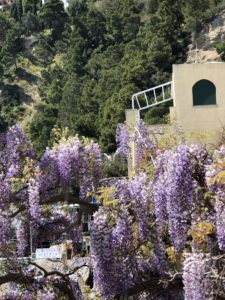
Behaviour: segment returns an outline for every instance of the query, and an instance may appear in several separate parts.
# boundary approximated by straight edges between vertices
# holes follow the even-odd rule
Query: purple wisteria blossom
[[[225,161],[225,147],[223,146],[218,150],[214,151],[213,160],[212,164],[208,166],[206,176],[207,176],[207,180],[210,190],[215,193],[216,197],[215,204],[214,208],[216,213],[215,216],[216,230],[218,242],[219,246],[221,250],[225,250],[225,201],[224,203],[225,195],[225,184],[224,175],[225,169],[224,165]]]
[[[142,242],[149,239],[150,233],[150,213],[151,191],[151,185],[146,174],[145,173],[141,173],[140,175],[135,177],[132,181],[128,183],[131,199],[135,199],[135,209],[137,217],[139,232],[139,238],[140,238]]]
[[[4,147],[1,152],[0,156],[1,160],[1,164],[5,170],[6,177],[9,179],[15,176],[21,172],[21,167],[24,163],[23,158],[24,157],[34,158],[35,154],[34,150],[31,144],[27,139],[25,134],[22,129],[22,128],[17,125],[11,127],[4,136],[2,136],[1,142]]]
[[[95,213],[94,218],[91,229],[91,248],[94,280],[97,287],[101,293],[104,299],[110,299],[115,295],[117,288],[117,282],[115,266],[115,261],[113,243],[112,225],[110,223],[110,217],[104,210],[100,208],[98,212]]]
[[[50,290],[46,291],[42,294],[44,295],[41,295],[39,299],[42,300],[55,300],[56,299],[55,296],[54,291],[48,291]]]
[[[131,150],[130,147],[129,143],[131,142],[135,143],[135,164],[137,169],[141,168],[142,164],[142,160],[147,157],[152,157],[156,149],[156,141],[150,134],[148,129],[146,125],[142,119],[138,118],[136,124],[137,125],[133,127],[135,128],[130,128],[127,126],[123,124],[118,125],[116,132],[116,141],[118,148],[117,147],[117,152],[121,154],[123,156],[128,159]]]
[[[206,264],[207,264],[203,254],[201,253],[198,254],[196,253],[192,254],[187,254],[186,258],[184,262],[183,279],[185,296],[185,300],[203,300],[207,299],[207,296],[206,296],[209,285],[208,280],[206,276]]]
[[[196,184],[192,176],[193,172],[193,166],[192,157],[189,150],[188,146],[184,145],[179,145],[175,153],[168,162],[168,175],[166,183],[167,183],[167,208],[169,219],[169,231],[170,235],[175,247],[175,250],[179,252],[185,247],[186,239],[187,232],[189,227],[188,222],[189,217],[188,215],[192,206]]]
[[[116,133],[116,141],[118,148],[117,147],[117,152],[123,156],[128,159],[128,156],[130,151],[129,142],[130,140],[129,133],[125,125],[121,124],[117,126]]]
[[[25,225],[21,220],[16,229],[17,245],[17,252],[19,256],[23,256],[25,255],[25,251],[27,244],[27,233]]]
[[[40,198],[39,183],[37,179],[31,178],[29,181],[28,187],[29,203],[29,208],[31,219],[37,223],[40,218],[41,214],[40,209]]]
[[[172,154],[172,152],[170,151],[166,151],[163,153],[158,153],[157,159],[156,161],[154,177],[153,186],[153,191],[155,208],[156,220],[160,232],[162,231],[164,226],[168,224],[167,200],[167,190],[166,192],[167,187],[166,183],[168,174],[167,173],[167,165],[168,161]]]
[[[165,225],[168,219],[169,232],[171,239],[174,243],[175,249],[178,253],[185,248],[187,232],[190,225],[188,223],[190,210],[193,202],[196,186],[196,182],[193,177],[194,165],[193,158],[187,145],[178,145],[174,151],[167,151],[162,154],[159,154],[157,163],[156,164],[156,174],[154,182],[154,200],[155,204],[156,218],[159,228]]]
[[[45,188],[47,181],[48,187],[53,184],[57,185],[59,180],[64,188],[68,187],[73,183],[79,184],[80,190],[80,197],[83,198],[87,197],[87,194],[93,192],[98,185],[100,180],[102,176],[103,164],[101,158],[101,153],[100,148],[97,144],[92,142],[85,144],[81,143],[79,139],[76,137],[70,139],[64,143],[60,143],[56,149],[52,150],[48,149],[41,160],[41,164],[40,167],[43,171],[47,170],[46,176],[46,180],[41,180],[40,185]],[[42,177],[45,178],[45,173],[44,171]]]
[[[150,133],[146,125],[142,119],[138,118],[137,123],[137,125],[135,129],[135,133],[133,137],[133,141],[135,142],[136,152],[135,150],[136,156],[136,164],[137,168],[141,168],[141,163],[144,158],[149,155],[151,156],[155,152],[156,146],[156,141]]]

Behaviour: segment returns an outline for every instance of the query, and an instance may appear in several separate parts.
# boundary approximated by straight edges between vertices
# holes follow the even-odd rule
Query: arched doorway
[[[215,85],[211,81],[204,79],[195,83],[192,89],[193,97],[193,104],[194,106],[203,105],[215,105],[216,103],[216,89]]]

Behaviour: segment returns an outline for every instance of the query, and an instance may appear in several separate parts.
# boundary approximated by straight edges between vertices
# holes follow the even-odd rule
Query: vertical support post
[[[136,101],[138,105],[139,109],[141,109],[140,103],[139,102],[137,94],[136,96]]]
[[[146,102],[147,107],[149,105],[148,100],[148,98],[145,92],[144,94]]]
[[[134,96],[132,96],[132,108],[133,110],[135,106],[134,103]]]
[[[126,117],[126,123],[129,129],[129,134],[132,135],[134,134],[134,127],[136,126],[137,122],[137,121],[140,117],[140,111],[136,109],[129,109],[125,111]],[[136,167],[136,147],[134,142],[130,142],[129,146],[131,150],[128,156],[128,177],[131,178],[135,175]]]
[[[171,97],[173,100],[173,107],[176,107],[176,99],[175,86],[174,75],[174,71],[173,74],[173,81],[171,83]]]
[[[164,86],[162,86],[163,99],[164,102],[165,98]]]
[[[157,103],[157,99],[155,89],[153,91],[154,95],[155,103]]]

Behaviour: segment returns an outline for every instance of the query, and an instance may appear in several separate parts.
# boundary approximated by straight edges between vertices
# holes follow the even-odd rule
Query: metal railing
[[[136,108],[140,110],[144,110],[149,108],[172,100],[172,81],[166,83],[146,90],[136,93],[132,95],[132,109]]]

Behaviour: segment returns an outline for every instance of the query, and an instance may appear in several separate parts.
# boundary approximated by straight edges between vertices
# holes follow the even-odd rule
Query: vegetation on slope
[[[224,7],[224,1],[218,0],[191,1],[175,0],[112,0],[70,0],[67,12],[64,11],[63,3],[58,0],[50,0],[43,7],[40,0],[30,1],[15,0],[11,10],[0,12],[0,66],[1,78],[0,125],[1,129],[18,121],[25,118],[24,126],[40,155],[46,146],[51,146],[51,132],[54,126],[68,127],[72,134],[78,134],[93,138],[99,141],[104,151],[111,152],[115,151],[115,129],[118,123],[124,121],[124,110],[131,105],[130,98],[134,92],[160,84],[170,80],[171,69],[172,63],[183,63],[186,58],[186,49],[191,37],[191,33],[199,31],[203,23]],[[168,111],[167,107],[155,109],[144,116],[148,123],[159,123],[165,120],[165,115]]]

